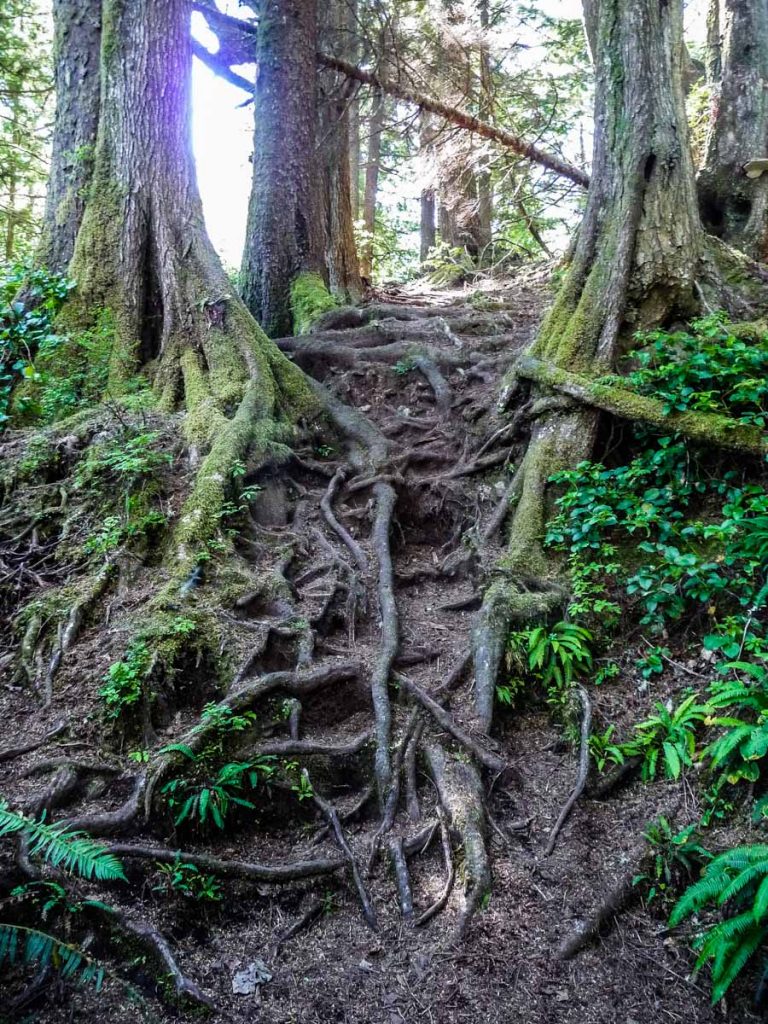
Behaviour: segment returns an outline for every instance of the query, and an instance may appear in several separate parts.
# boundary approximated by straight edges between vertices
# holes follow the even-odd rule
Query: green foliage
[[[158,885],[153,886],[153,891],[169,894],[174,893],[179,895],[188,900],[198,903],[214,903],[221,902],[223,898],[222,886],[215,876],[201,872],[195,865],[183,862],[178,858],[172,863],[162,863],[158,862],[156,866],[161,879]]]
[[[140,703],[144,692],[144,685],[151,667],[152,657],[147,643],[136,639],[126,650],[124,658],[110,666],[105,676],[105,684],[100,691],[100,695],[105,703],[107,716],[112,719],[118,719],[129,709]]]
[[[5,801],[0,800],[0,838],[21,833],[29,840],[29,856],[40,856],[51,865],[87,878],[110,881],[124,878],[122,866],[119,860],[102,845],[80,832],[72,832],[61,826],[48,825],[41,821],[36,821],[10,809]]]
[[[684,768],[692,766],[696,747],[696,734],[701,725],[711,718],[711,710],[708,706],[696,703],[696,694],[690,694],[675,708],[671,708],[658,701],[655,706],[656,713],[634,727],[634,738],[620,746],[622,757],[639,757],[642,761],[642,776],[645,781],[654,780],[658,771],[660,757],[665,777],[673,779],[679,778]]]
[[[25,265],[14,265],[0,274],[0,430],[9,418],[12,390],[21,379],[31,380],[35,377],[34,359],[38,352],[52,351],[61,340],[53,332],[53,322],[57,312],[74,285],[63,275],[48,274],[45,270],[35,270]],[[25,302],[16,301],[15,296],[23,285],[27,291],[28,297]]]
[[[662,399],[666,413],[689,410],[730,415],[740,422],[765,427],[768,417],[768,336],[756,342],[745,340],[730,332],[727,316],[722,313],[714,313],[691,323],[689,330],[673,332],[655,331],[636,335],[642,346],[631,355],[640,366],[625,378],[634,391]]]
[[[679,883],[681,875],[690,877],[697,868],[710,859],[712,855],[701,845],[696,824],[692,824],[676,833],[667,818],[661,816],[656,822],[649,824],[644,834],[650,846],[650,870],[633,878],[633,884],[643,886],[649,903],[659,898],[667,903],[671,887]]]
[[[112,664],[105,675],[100,694],[105,704],[107,717],[116,720],[121,718],[141,704],[145,697],[146,685],[152,673],[162,671],[170,679],[185,656],[192,660],[200,659],[205,651],[206,637],[199,618],[175,614],[157,614],[152,622],[137,635],[128,646],[122,659]]]
[[[528,667],[547,689],[566,690],[575,679],[586,674],[592,667],[592,654],[590,648],[593,635],[586,628],[570,622],[560,621],[549,627],[537,627],[527,631]]]
[[[13,965],[19,962],[36,965],[41,968],[54,967],[62,979],[76,979],[82,984],[93,984],[98,992],[102,988],[104,976],[104,968],[76,946],[38,929],[15,924],[0,923],[0,967],[7,963]]]
[[[254,810],[256,805],[243,794],[249,794],[269,781],[275,770],[274,758],[262,757],[246,761],[229,762],[216,769],[211,769],[207,757],[195,754],[189,748],[178,744],[165,747],[163,752],[175,752],[181,754],[191,762],[192,772],[191,776],[174,778],[163,786],[162,793],[167,796],[168,805],[174,815],[174,822],[178,826],[188,821],[205,830],[211,823],[223,831],[229,813],[236,807]]]
[[[765,945],[768,934],[768,845],[748,845],[736,847],[717,856],[707,865],[702,878],[687,889],[672,911],[669,923],[674,927],[694,915],[701,916],[706,909],[717,909],[723,918],[698,927],[693,947],[699,951],[695,969],[700,970],[707,962],[711,963],[713,987],[712,1003],[718,1002],[756,952]]]

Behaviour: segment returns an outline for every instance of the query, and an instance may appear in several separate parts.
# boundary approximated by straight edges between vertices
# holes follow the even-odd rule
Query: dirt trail
[[[692,960],[682,945],[666,937],[663,921],[633,905],[607,934],[570,961],[557,960],[556,950],[632,866],[645,822],[681,803],[677,787],[632,785],[608,800],[581,800],[566,823],[552,857],[543,856],[549,832],[575,780],[578,758],[544,710],[532,704],[497,714],[490,754],[511,766],[492,785],[487,803],[494,887],[461,943],[454,941],[465,874],[460,852],[454,851],[455,881],[444,908],[420,929],[405,923],[388,860],[390,837],[407,840],[436,817],[434,787],[420,758],[412,767],[415,790],[402,794],[378,870],[365,877],[379,929],[368,928],[347,872],[283,888],[228,881],[222,906],[194,910],[155,895],[148,883],[121,906],[153,922],[172,942],[182,969],[212,997],[223,1021],[449,1024],[482,1020],[534,1024],[639,1024],[659,1020],[713,1022],[723,1016],[709,1007],[705,986],[688,979]],[[408,728],[449,740],[434,718],[407,697],[412,685],[439,700],[460,727],[472,734],[472,666],[466,666],[474,618],[492,559],[478,560],[478,540],[499,507],[518,453],[492,416],[504,366],[529,341],[549,296],[543,280],[532,276],[469,304],[461,292],[440,295],[399,293],[377,297],[374,310],[282,346],[342,401],[364,413],[407,461],[391,478],[396,494],[391,547],[400,638],[394,670],[403,677],[392,706],[394,750]],[[238,539],[238,555],[257,572],[269,572],[280,555],[292,590],[290,608],[279,597],[237,600],[230,617],[236,638],[251,653],[246,673],[254,677],[295,667],[297,620],[311,624],[315,648],[301,656],[362,663],[361,680],[374,673],[381,646],[381,623],[375,585],[371,487],[346,488],[339,451],[325,441],[283,470],[262,476],[251,527]],[[274,724],[260,737],[260,750],[288,750],[309,769],[314,787],[345,816],[359,804],[372,770],[370,695],[364,686],[334,685],[304,700],[296,729],[275,704]],[[253,825],[203,845],[215,857],[266,862],[338,856],[338,847],[327,834],[312,802],[276,795]],[[434,905],[446,886],[439,836],[409,859],[415,918]],[[652,699],[626,680],[591,693],[598,721],[636,720]],[[349,843],[363,869],[379,819],[371,801],[344,823]],[[273,977],[251,996],[232,994],[232,975],[255,960],[263,960]],[[95,626],[84,635],[65,679],[100,658],[101,631]],[[1,768],[0,792],[35,785],[20,778],[41,756],[31,753]],[[131,789],[128,772],[107,789],[93,789],[88,809],[118,806]],[[43,731],[67,710],[72,715],[85,696],[72,682],[37,725]],[[2,700],[5,719],[21,723],[34,702],[8,690]],[[196,718],[187,708],[160,732],[162,741],[176,739]],[[124,592],[112,603],[115,618],[140,606],[143,594]],[[129,839],[175,846],[175,837],[155,830]],[[76,1019],[89,1020],[95,1010],[89,996],[76,996]],[[47,1003],[38,1019],[57,1021],[70,1013]],[[97,743],[96,726],[85,724],[81,742]],[[293,937],[279,941],[305,914],[309,922]],[[433,358],[419,362],[408,347],[414,344]],[[326,748],[302,755],[302,743]],[[272,640],[257,654],[266,631]]]

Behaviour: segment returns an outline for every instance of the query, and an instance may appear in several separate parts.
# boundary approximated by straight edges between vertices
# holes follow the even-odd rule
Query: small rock
[[[564,1003],[569,1001],[571,997],[569,991],[564,989],[557,992],[555,998],[557,1002]]]
[[[251,995],[255,993],[258,987],[271,981],[272,975],[263,960],[255,960],[242,970],[234,974],[232,981],[232,990],[234,994]]]
[[[365,959],[363,959],[359,962],[358,967],[359,969],[366,972],[373,972],[373,966],[370,962]]]

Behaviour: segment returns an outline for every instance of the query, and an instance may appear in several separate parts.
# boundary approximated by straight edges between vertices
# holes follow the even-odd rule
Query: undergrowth
[[[646,782],[662,775],[675,780],[696,767],[701,781],[702,820],[676,834],[666,818],[649,828],[650,869],[636,880],[645,886],[648,899],[665,897],[704,864],[704,877],[688,886],[671,914],[672,925],[692,918],[696,968],[711,964],[714,1001],[720,1000],[752,956],[768,944],[768,847],[760,844],[737,846],[712,858],[700,842],[699,831],[747,806],[758,832],[768,819],[765,766],[768,747],[768,508],[764,467],[758,461],[735,463],[672,434],[663,436],[636,428],[633,460],[620,465],[587,461],[552,478],[561,493],[545,541],[567,555],[573,595],[568,614],[596,647],[608,647],[619,630],[639,629],[649,635],[635,665],[646,680],[663,675],[671,662],[671,643],[705,659],[710,668],[707,684],[687,688],[679,699],[657,701],[651,714],[620,741],[613,724],[591,737],[590,750],[600,771],[633,759]],[[685,410],[725,414],[742,423],[765,427],[768,414],[768,338],[733,328],[722,314],[713,314],[674,334],[658,331],[638,336],[639,347],[631,356],[634,367],[620,382],[636,391],[662,399],[667,413]],[[510,642],[516,652],[522,640],[519,633]]]

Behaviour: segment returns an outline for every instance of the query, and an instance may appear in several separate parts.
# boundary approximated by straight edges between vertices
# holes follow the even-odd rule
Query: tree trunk
[[[99,114],[100,90],[100,72],[101,0],[53,0],[56,107],[50,169],[42,235],[36,261],[53,272],[64,272],[71,260],[86,202],[87,189],[91,178]]]
[[[260,11],[257,59],[259,70],[256,87],[253,179],[242,268],[242,294],[247,305],[269,336],[284,336],[292,333],[291,284],[302,270],[324,275],[320,195],[315,167],[315,113],[317,102],[315,55],[317,48],[316,0],[264,0]]]
[[[327,72],[320,77],[318,126],[319,160],[323,191],[324,229],[325,254],[331,292],[347,300],[355,300],[363,293],[354,235],[349,158],[349,103],[355,87],[336,74]],[[350,12],[344,0],[331,0],[319,9],[321,45],[335,53],[346,54],[350,43]]]
[[[436,224],[435,220],[436,204],[434,189],[424,189],[421,194],[420,206],[421,210],[420,227],[420,259],[422,263],[426,260],[429,252],[436,245]]]
[[[363,222],[366,235],[360,262],[360,273],[363,278],[370,280],[372,275],[373,247],[373,240],[381,159],[381,147],[386,108],[384,97],[380,91],[373,95],[373,104],[368,125],[369,140],[366,166],[363,211]]]
[[[107,322],[115,333],[110,369],[110,393],[119,392],[122,382],[143,365],[153,375],[165,409],[174,409],[182,399],[186,410],[185,432],[193,448],[212,447],[197,473],[194,488],[178,525],[173,567],[183,570],[187,557],[217,531],[233,464],[251,451],[263,458],[278,431],[277,418],[289,420],[302,404],[313,407],[302,373],[273,347],[235,295],[206,234],[192,160],[189,125],[191,53],[189,35],[190,5],[184,0],[123,2],[104,0],[101,45],[101,104],[93,177],[69,272],[78,286],[60,314],[60,327],[80,329]]]
[[[704,235],[698,219],[694,176],[687,136],[683,80],[682,0],[601,0],[598,6],[591,0],[585,13],[595,29],[596,83],[593,171],[585,213],[570,270],[529,354],[543,363],[594,377],[613,369],[622,339],[629,332],[675,315],[686,316],[695,309],[694,286],[704,248]],[[494,688],[510,622],[541,617],[562,601],[562,591],[546,581],[553,574],[542,547],[550,503],[550,476],[591,456],[597,430],[598,412],[578,406],[537,418],[516,482],[516,502],[504,572],[486,593],[476,635],[474,652],[478,722],[485,730],[490,726]],[[518,581],[533,577],[540,581],[529,593]],[[524,364],[519,365],[518,388],[525,379]]]
[[[484,121],[489,122],[493,121],[493,85],[491,64],[488,46],[488,36],[490,29],[490,12],[488,0],[479,0],[478,6],[482,36],[479,55],[480,71],[479,116]],[[481,256],[492,244],[493,196],[491,174],[488,168],[488,159],[485,155],[481,160],[481,167],[477,175],[478,213],[478,239]]]
[[[360,183],[361,171],[361,131],[360,100],[357,93],[350,102],[349,113],[349,134],[350,142],[349,151],[352,218],[355,223],[360,219],[361,207]],[[358,32],[358,0],[348,0],[350,28],[352,37],[352,42],[349,48],[351,59],[354,63],[358,63],[360,59],[360,48]]]
[[[768,158],[768,4],[763,0],[722,0],[718,5],[713,1],[709,15],[710,41],[708,66],[712,75],[719,70],[719,79],[713,82],[713,120],[708,139],[704,165],[699,175],[699,205],[703,224],[707,231],[760,262],[768,259],[768,173],[752,179],[745,174],[743,166],[752,160]]]

